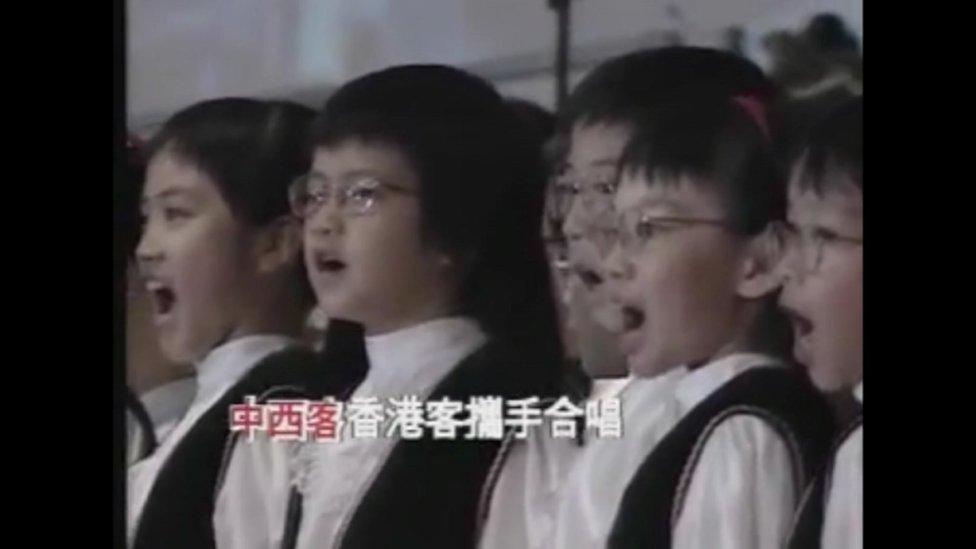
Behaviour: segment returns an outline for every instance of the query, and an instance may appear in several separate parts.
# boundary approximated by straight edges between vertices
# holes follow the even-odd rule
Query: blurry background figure
[[[799,99],[818,95],[829,88],[842,87],[852,94],[860,94],[863,70],[860,46],[855,35],[836,14],[821,14],[812,18],[806,27],[799,33],[784,31],[769,33],[762,42],[774,60],[769,74],[793,97]]]
[[[128,127],[142,137],[149,137],[169,115],[186,105],[207,98],[236,95],[285,98],[318,108],[337,87],[357,76],[395,64],[422,62],[455,65],[490,80],[503,95],[528,99],[550,110],[556,108],[557,85],[554,56],[558,48],[559,19],[547,1],[432,0],[428,2],[373,0],[362,2],[312,2],[305,0],[214,0],[206,2],[160,2],[133,0],[127,3],[126,111]],[[573,89],[588,72],[607,59],[638,49],[680,44],[738,50],[729,37],[730,29],[743,29],[742,53],[765,68],[770,62],[760,43],[765,34],[780,29],[797,29],[819,12],[837,13],[858,37],[862,36],[863,0],[726,0],[719,2],[680,0],[571,0],[568,31],[567,88]]]
[[[598,324],[591,312],[591,307],[578,276],[573,273],[570,263],[567,238],[563,226],[574,195],[571,189],[559,184],[557,173],[565,161],[569,145],[568,136],[556,132],[556,118],[542,107],[524,100],[509,99],[509,103],[523,119],[537,130],[551,175],[547,184],[546,203],[542,229],[550,264],[563,344],[567,359],[568,381],[572,389],[583,394],[589,393],[590,380],[585,371],[587,365],[604,364],[620,354],[616,349],[616,337]]]
[[[134,251],[140,232],[139,199],[142,180],[144,176],[144,163],[140,155],[138,139],[131,139],[127,146],[128,160],[128,180],[119,204],[127,259],[126,285],[126,376],[127,394],[126,403],[127,463],[131,464],[147,456],[168,434],[188,408],[196,389],[192,368],[188,365],[174,363],[164,358],[159,347],[151,317],[151,304],[137,273],[134,262]]]
[[[856,36],[838,15],[825,13],[815,16],[800,33],[781,31],[768,34],[763,40],[763,44],[773,61],[769,76],[782,87],[785,93],[779,111],[781,124],[784,129],[782,146],[785,154],[791,156],[795,154],[798,141],[802,140],[812,126],[835,108],[854,97],[863,94],[863,64],[859,42]]]
[[[746,34],[744,29],[739,26],[733,26],[726,29],[723,33],[723,43],[724,49],[741,56],[745,57],[745,42]]]
[[[552,176],[546,182],[546,193],[542,232],[547,254],[562,343],[566,360],[564,381],[570,391],[580,396],[588,392],[589,380],[581,368],[581,353],[578,334],[579,326],[578,314],[573,313],[579,309],[579,304],[574,304],[574,279],[569,266],[567,243],[562,228],[571,194],[561,193]],[[532,101],[509,97],[506,101],[538,144],[551,175],[561,163],[566,153],[567,143],[566,137],[556,133],[556,119],[554,114]]]
[[[572,198],[571,194],[560,188],[552,175],[547,184],[546,203],[542,230],[552,277],[564,348],[569,357],[578,357],[579,351],[578,340],[571,325],[570,306],[573,293],[572,282],[574,278],[569,261],[567,240],[562,228],[569,202]],[[557,137],[550,140],[548,154],[550,167],[557,165],[565,151],[565,139]]]

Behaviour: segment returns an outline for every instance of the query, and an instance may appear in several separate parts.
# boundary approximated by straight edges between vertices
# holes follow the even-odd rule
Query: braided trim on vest
[[[797,492],[804,486],[805,482],[803,464],[803,456],[794,434],[785,421],[763,408],[747,405],[737,405],[728,408],[713,418],[699,436],[688,460],[683,468],[672,506],[671,521],[671,528],[674,529],[677,525],[693,475],[708,440],[717,427],[726,420],[736,416],[752,416],[765,421],[779,434],[786,443],[791,459],[794,487]]]
[[[814,481],[809,483],[805,489],[797,506],[794,510],[789,531],[790,532],[789,539],[792,539],[799,525],[802,513],[809,503],[810,498],[811,498],[816,490],[816,477],[812,480]]]
[[[240,432],[230,432],[225,443],[221,463],[217,476],[213,494],[215,502],[216,501],[225,480],[229,466],[233,456],[233,451],[241,434]],[[304,391],[300,387],[289,385],[271,387],[257,397],[256,403],[265,403],[273,397],[279,395],[305,395]]]
[[[516,431],[513,429],[508,431],[503,438],[501,444],[489,470],[483,485],[478,505],[475,541],[480,541],[487,521],[494,492],[505,464],[516,441],[520,440],[515,437]],[[558,399],[550,398],[540,400],[539,407],[549,407],[556,403]]]
[[[487,521],[494,492],[504,466],[516,441],[520,440],[515,437],[516,431],[510,430],[505,434],[495,458],[489,470],[484,483],[478,505],[476,529],[476,540],[480,540]]]
[[[804,511],[810,503],[810,499],[816,490],[817,480],[815,476],[806,488],[798,505],[793,515],[790,528],[790,539],[792,539],[796,531],[799,526],[799,522]],[[862,426],[862,415],[858,415],[835,439],[831,449],[831,455],[834,455],[846,441],[856,430]],[[824,467],[821,474],[825,475],[822,498],[819,504],[822,505],[827,499],[830,486],[829,482],[833,469],[834,460],[830,460]]]
[[[307,455],[302,453],[308,443],[304,442],[297,446],[292,462],[299,462],[290,480],[290,487],[286,510],[286,516],[281,549],[294,549],[297,545],[299,531],[301,526],[304,498],[308,490],[305,481],[308,465]],[[355,391],[359,384],[348,387],[339,393],[335,400],[343,402],[347,402]],[[349,522],[355,512],[354,507],[352,513],[348,514],[340,525],[338,540],[343,538]],[[366,488],[361,489],[353,499],[360,502],[375,478],[375,476],[366,484]],[[384,462],[389,456],[389,452],[382,457]]]

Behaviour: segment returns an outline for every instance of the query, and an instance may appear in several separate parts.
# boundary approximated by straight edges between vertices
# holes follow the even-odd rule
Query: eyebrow
[[[593,168],[616,168],[620,159],[612,157],[605,157],[585,164],[586,167]],[[575,170],[577,169],[576,165],[567,159],[567,160],[557,164],[560,166],[567,167]]]
[[[616,167],[619,159],[611,157],[601,159],[597,160],[590,163],[591,166],[608,167]]]
[[[369,177],[377,179],[385,179],[374,170],[369,168],[364,168],[362,169],[357,169],[342,173],[338,179],[343,180],[347,180],[365,177]],[[309,175],[329,181],[333,179],[329,175],[321,171],[316,170],[312,170]]]
[[[642,210],[643,211],[654,209],[669,209],[674,211],[674,214],[681,215],[688,215],[691,213],[687,207],[671,198],[653,198],[649,200],[640,201],[632,205],[623,208],[624,211]]]
[[[189,189],[177,188],[169,188],[150,196],[143,196],[140,200],[140,205],[144,205],[148,202],[165,198],[182,195],[188,195],[192,194]]]

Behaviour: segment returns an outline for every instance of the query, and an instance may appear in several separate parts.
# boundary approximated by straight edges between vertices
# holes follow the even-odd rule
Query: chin
[[[318,307],[327,318],[333,318],[359,322],[354,313],[354,308],[350,307],[348,302],[340,296],[336,296],[334,292],[321,294],[317,301]]]
[[[841,376],[836,372],[832,371],[826,366],[820,362],[814,360],[808,370],[810,379],[814,386],[823,393],[834,393],[845,389],[847,385]]]
[[[638,353],[631,355],[627,357],[627,363],[630,373],[637,377],[646,378],[655,377],[668,369],[662,366],[660,361],[645,353],[638,351]]]

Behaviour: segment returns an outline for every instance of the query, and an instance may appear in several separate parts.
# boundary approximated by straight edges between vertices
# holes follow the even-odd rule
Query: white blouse
[[[860,549],[863,545],[863,426],[859,426],[847,439],[838,450],[833,466],[827,494],[822,535],[822,547],[842,549]],[[855,395],[863,404],[863,381],[854,390]]]

